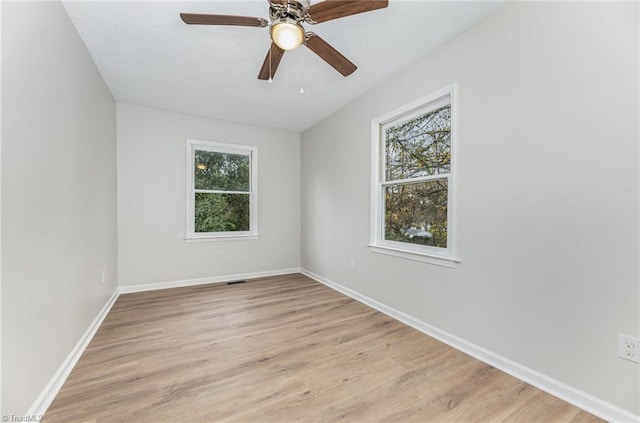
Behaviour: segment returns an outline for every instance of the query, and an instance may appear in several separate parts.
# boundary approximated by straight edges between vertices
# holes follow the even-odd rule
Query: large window
[[[257,235],[257,148],[247,146],[192,140],[187,141],[187,239],[208,238],[253,237]]]
[[[453,88],[450,87],[373,121],[372,206],[372,232],[371,247],[376,252],[386,253],[438,264],[451,265],[456,260],[453,253],[452,226],[452,149],[454,138],[452,111]]]

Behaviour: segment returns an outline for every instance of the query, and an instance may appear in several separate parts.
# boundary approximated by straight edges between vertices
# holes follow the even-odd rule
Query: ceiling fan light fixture
[[[277,46],[283,50],[294,50],[302,44],[304,39],[304,30],[300,24],[294,20],[285,18],[274,23],[271,27],[271,38]]]

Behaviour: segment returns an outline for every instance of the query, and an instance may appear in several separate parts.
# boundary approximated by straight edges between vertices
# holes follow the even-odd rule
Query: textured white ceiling
[[[63,3],[106,82],[117,101],[224,120],[299,131],[309,128],[390,76],[411,64],[445,41],[470,27],[499,8],[503,2],[406,1],[391,0],[388,8],[313,25],[305,25],[306,30],[314,31],[358,66],[356,73],[345,78],[305,47],[285,54],[273,82],[259,81],[257,76],[270,44],[268,28],[186,25],[179,18],[179,12],[243,15],[268,18],[268,1],[68,1]]]

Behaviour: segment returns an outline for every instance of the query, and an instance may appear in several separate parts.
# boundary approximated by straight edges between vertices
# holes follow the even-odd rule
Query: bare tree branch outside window
[[[384,233],[387,240],[447,248],[448,176],[451,170],[451,106],[447,105],[401,123],[387,127],[384,132],[385,166],[384,203]]]

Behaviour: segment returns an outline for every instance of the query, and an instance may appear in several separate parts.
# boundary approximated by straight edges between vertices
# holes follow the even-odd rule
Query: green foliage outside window
[[[199,150],[195,150],[194,155],[194,189],[200,190],[241,191],[248,192],[250,188],[250,157],[247,155],[234,154]]]
[[[195,193],[195,233],[222,232],[245,231],[250,231],[249,202],[249,195],[243,194],[225,194]]]
[[[201,150],[194,150],[194,169],[195,205],[194,228],[196,233],[250,231],[250,156],[246,155],[216,152]]]

